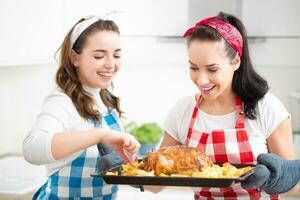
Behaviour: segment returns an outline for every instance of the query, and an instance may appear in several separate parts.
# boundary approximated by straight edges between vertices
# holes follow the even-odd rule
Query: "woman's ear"
[[[79,65],[79,56],[72,48],[70,57],[72,62],[75,67],[78,67]]]
[[[240,56],[239,58],[238,53],[236,56],[231,62],[232,65],[235,72],[239,67],[240,65],[241,60],[240,62]]]

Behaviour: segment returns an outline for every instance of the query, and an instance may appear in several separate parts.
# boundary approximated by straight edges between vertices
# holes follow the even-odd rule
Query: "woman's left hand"
[[[261,188],[265,191],[270,194],[280,194],[286,192],[290,190],[299,182],[300,176],[300,160],[284,160],[276,155],[272,154],[260,154],[257,159],[258,163],[255,169],[254,173],[241,183],[243,188]]]

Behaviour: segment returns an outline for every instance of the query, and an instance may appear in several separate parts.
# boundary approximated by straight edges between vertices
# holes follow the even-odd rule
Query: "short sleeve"
[[[170,111],[167,116],[163,124],[163,127],[166,132],[172,137],[176,140],[181,143],[185,143],[186,134],[190,117],[191,110],[190,108],[194,97],[184,97],[175,104]]]
[[[259,113],[261,120],[262,126],[265,134],[267,138],[270,136],[283,120],[290,117],[290,115],[285,107],[282,103],[277,97],[270,93],[267,93],[262,100],[259,101],[258,106]]]
[[[174,106],[170,111],[167,116],[163,123],[163,128],[165,132],[166,132],[177,141],[179,141],[178,132],[178,126],[176,112],[176,107]]]

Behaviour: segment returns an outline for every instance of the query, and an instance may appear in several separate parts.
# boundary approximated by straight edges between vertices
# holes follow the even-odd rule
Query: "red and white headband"
[[[233,49],[237,51],[240,57],[242,56],[243,46],[243,39],[239,31],[232,25],[228,23],[221,21],[215,21],[215,19],[221,19],[221,17],[219,16],[216,16],[208,18],[202,20],[197,23],[192,27],[187,30],[183,36],[185,38],[189,36],[193,33],[195,29],[202,25],[213,28],[214,29],[226,40]]]

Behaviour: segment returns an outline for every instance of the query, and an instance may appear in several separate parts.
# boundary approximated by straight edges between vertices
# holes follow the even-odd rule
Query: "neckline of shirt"
[[[90,94],[91,94],[92,98],[93,98],[96,105],[95,105],[97,110],[102,114],[107,113],[108,111],[107,107],[105,105],[102,100],[100,96],[100,90],[102,89],[98,88],[94,88],[84,85],[82,86],[84,90]]]
[[[229,118],[233,116],[234,115],[236,115],[236,111],[226,114],[218,115],[212,115],[205,112],[199,109],[199,112],[203,115],[207,117],[214,118]]]
[[[215,115],[209,114],[205,112],[199,108],[199,112],[205,116],[211,118],[228,118],[233,116],[231,115],[236,115],[236,111],[231,112],[226,114],[219,115]],[[194,97],[193,99],[194,103],[196,104],[197,102]]]

